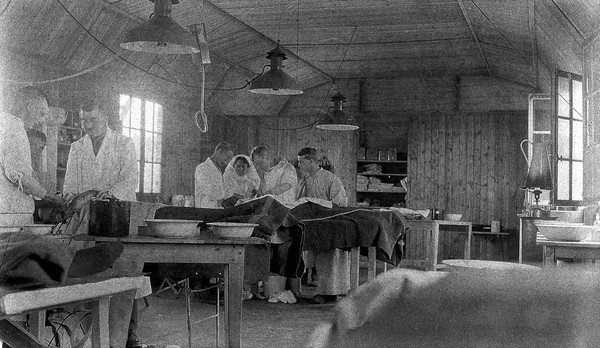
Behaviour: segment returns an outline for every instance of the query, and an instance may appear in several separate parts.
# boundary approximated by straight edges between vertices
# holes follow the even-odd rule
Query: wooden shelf
[[[362,176],[368,179],[369,186],[362,185],[356,191],[356,198],[357,202],[366,202],[374,206],[392,206],[398,203],[404,202],[406,195],[406,191],[393,191],[389,188],[392,184],[396,188],[403,188],[399,185],[403,179],[407,177],[408,162],[405,156],[401,156],[399,160],[357,159],[357,176]],[[377,185],[378,181],[387,185],[381,186]],[[372,169],[376,171],[368,172]]]
[[[491,232],[473,231],[472,230],[472,235],[476,235],[491,236],[508,236],[511,234],[507,232],[499,232],[495,233]]]

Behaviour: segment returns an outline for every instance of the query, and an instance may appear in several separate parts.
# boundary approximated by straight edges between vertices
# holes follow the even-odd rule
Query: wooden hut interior
[[[0,6],[0,92],[6,97],[22,86],[34,85],[45,92],[50,109],[43,124],[35,126],[46,136],[46,148],[31,148],[32,160],[42,183],[49,191],[62,191],[70,145],[84,135],[79,114],[81,103],[92,96],[101,98],[109,111],[109,126],[133,139],[138,157],[139,183],[136,192],[138,202],[173,204],[176,197],[195,195],[195,168],[213,154],[216,145],[223,140],[233,144],[235,154],[249,154],[256,145],[268,146],[274,161],[285,159],[297,166],[299,149],[310,147],[317,149],[320,165],[339,177],[348,195],[348,207],[390,207],[430,213],[425,219],[438,218],[440,231],[433,268],[448,258],[541,264],[547,261],[533,221],[538,218],[593,225],[600,200],[600,130],[599,80],[595,69],[600,66],[600,2],[593,0],[140,0],[2,0]],[[172,43],[156,42],[143,47],[131,39],[134,29],[157,18],[170,18],[179,28],[194,50],[183,44],[171,51],[160,52]],[[275,69],[287,75],[289,86],[260,92],[258,82]],[[351,130],[330,130],[316,127],[343,110],[355,123]],[[432,242],[428,239],[407,238],[404,257],[421,252],[410,249]],[[468,224],[468,239],[460,223],[444,225],[445,213],[460,214],[459,220]],[[546,180],[535,183],[538,168]],[[9,108],[8,97],[2,100],[3,109]]]

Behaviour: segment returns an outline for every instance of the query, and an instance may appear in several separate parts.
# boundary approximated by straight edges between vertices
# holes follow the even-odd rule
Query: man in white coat
[[[108,128],[108,116],[103,107],[102,103],[98,101],[92,101],[83,105],[81,109],[81,122],[86,135],[71,145],[65,178],[63,193],[68,194],[78,194],[91,189],[110,193],[120,200],[135,201],[136,197],[135,191],[137,187],[138,177],[137,157],[135,147],[132,139]]]
[[[38,181],[33,174],[30,147],[25,129],[30,129],[36,124],[42,122],[48,110],[46,98],[42,91],[34,87],[24,87],[17,91],[13,97],[9,107],[9,112],[0,112],[0,225],[7,226],[20,226],[33,223],[34,201],[31,195],[60,204],[65,202],[50,193]]]
[[[259,194],[266,195],[271,195],[284,205],[294,203],[296,200],[297,174],[294,166],[290,164],[287,160],[283,159],[273,166],[271,166],[273,161],[269,149],[265,146],[257,146],[252,151],[251,156],[261,181],[260,190]]]
[[[313,253],[309,251],[305,253],[305,263],[309,268],[312,263],[311,254],[314,254],[314,263],[318,276],[315,302],[320,303],[327,301],[334,301],[338,295],[347,294],[350,288],[350,276],[349,253],[339,249],[333,249]],[[340,179],[332,173],[319,167],[317,160],[317,151],[313,148],[304,148],[298,152],[298,166],[301,176],[298,185],[298,198],[307,197],[324,199],[341,206],[347,206],[347,195]]]
[[[226,191],[224,183],[223,175],[227,166],[233,157],[233,146],[228,142],[221,142],[216,146],[213,154],[205,161],[197,166],[195,172],[195,207],[200,208],[206,208],[219,209],[224,207],[224,204],[228,206],[233,206],[237,200],[236,196],[226,197]]]
[[[107,195],[114,195],[117,199],[129,201],[136,201],[135,191],[138,183],[138,172],[136,151],[132,139],[108,128],[108,116],[104,108],[104,103],[99,100],[91,100],[82,105],[80,114],[82,126],[86,135],[71,145],[68,159],[63,192],[67,196],[84,192],[88,190],[100,190],[100,196]],[[137,305],[132,303],[132,298],[118,298],[114,296],[113,302],[117,301],[118,305],[111,305],[109,314],[111,319],[109,323],[110,343],[112,347],[123,347],[126,341],[126,348],[136,348],[142,346],[136,336],[137,322]],[[88,232],[89,215],[82,210],[79,215],[72,218],[78,220],[77,232]],[[126,324],[125,320],[129,320],[129,314],[131,314],[129,330],[125,330]]]

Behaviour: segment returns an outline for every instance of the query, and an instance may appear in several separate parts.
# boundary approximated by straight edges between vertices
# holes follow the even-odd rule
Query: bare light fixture
[[[149,20],[134,28],[128,31],[125,39],[120,45],[122,48],[134,51],[158,54],[186,54],[199,53],[200,51],[195,38],[191,33],[179,25],[171,19],[172,5],[179,4],[179,0],[148,0],[154,3],[154,12]]]
[[[331,100],[334,102],[333,111],[329,113],[318,123],[316,127],[320,129],[327,130],[333,130],[342,131],[355,130],[359,129],[358,123],[351,115],[346,113],[342,110],[343,106],[343,102],[347,99],[339,92],[333,96]]]
[[[287,74],[282,69],[282,61],[288,58],[278,44],[275,49],[269,51],[266,58],[271,60],[270,70],[256,77],[250,84],[249,91],[254,93],[261,94],[286,95],[295,95],[302,94],[303,92],[295,81]]]

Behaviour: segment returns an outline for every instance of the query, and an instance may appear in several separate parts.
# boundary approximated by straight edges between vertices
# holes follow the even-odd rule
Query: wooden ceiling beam
[[[464,4],[463,0],[457,0],[464,17],[468,25],[470,30],[479,52],[480,57],[482,61],[486,68],[488,75],[492,77],[491,69],[488,62],[484,52],[477,34],[474,28],[470,17]]]
[[[536,27],[535,4],[535,0],[529,0],[528,3],[529,15],[528,21],[530,40],[531,38],[532,56],[532,62],[531,66],[533,70],[534,82],[533,84],[537,89],[539,85],[538,62],[537,42]]]

